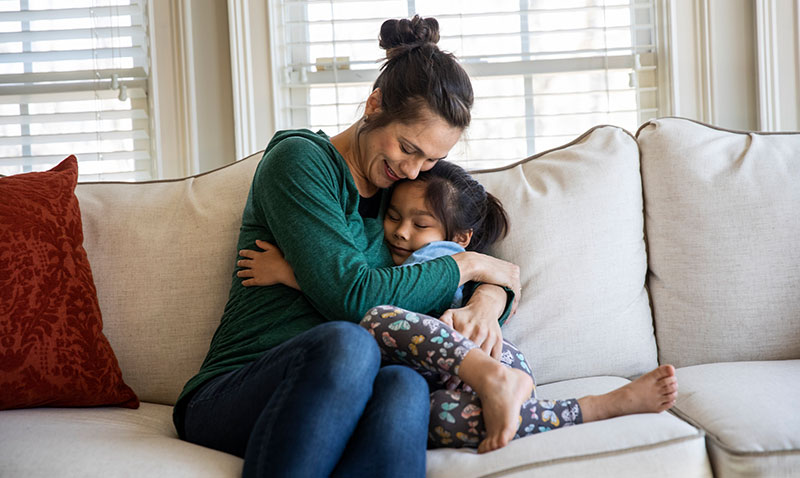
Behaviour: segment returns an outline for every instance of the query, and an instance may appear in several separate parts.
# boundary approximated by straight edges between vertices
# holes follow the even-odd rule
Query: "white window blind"
[[[145,0],[0,0],[0,174],[9,175],[23,172],[47,170],[72,153],[79,159],[79,180],[144,180],[153,177],[150,149],[147,92],[147,80],[149,68]]]
[[[639,124],[658,115],[654,7],[651,0],[271,0],[273,70],[277,87],[278,128],[306,127],[336,133],[359,118],[384,54],[376,41],[382,21],[389,18],[435,17],[440,23],[440,48],[455,53],[472,79],[475,96],[472,124],[449,157],[471,169],[500,166],[566,143],[593,126],[613,123],[634,133]]]

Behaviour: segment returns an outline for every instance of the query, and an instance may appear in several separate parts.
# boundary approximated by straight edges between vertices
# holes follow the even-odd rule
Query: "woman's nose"
[[[411,180],[416,179],[421,169],[424,160],[407,160],[400,164],[400,168],[405,177]]]

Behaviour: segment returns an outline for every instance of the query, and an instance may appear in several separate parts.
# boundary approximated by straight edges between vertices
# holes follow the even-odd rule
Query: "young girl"
[[[377,339],[385,361],[411,366],[428,379],[432,389],[429,434],[429,447],[477,447],[481,453],[505,446],[511,439],[557,428],[628,413],[657,412],[669,408],[675,400],[677,387],[672,366],[664,366],[609,394],[577,400],[537,400],[532,373],[522,352],[505,339],[499,363],[449,325],[432,317],[389,306],[378,306],[369,311],[360,323]],[[464,170],[455,164],[440,160],[436,166],[413,181],[398,181],[390,191],[390,201],[384,217],[384,238],[394,263],[399,266],[407,266],[468,250],[483,252],[493,243],[507,233],[508,225],[507,216],[501,204]],[[238,264],[250,270],[240,272],[241,277],[250,277],[242,285],[266,285],[280,283],[299,289],[290,266],[271,244],[261,241],[256,244],[267,252],[241,251],[240,255],[250,258]],[[461,308],[464,298],[462,287],[456,292],[451,308]],[[458,387],[451,375],[459,377],[468,386]]]

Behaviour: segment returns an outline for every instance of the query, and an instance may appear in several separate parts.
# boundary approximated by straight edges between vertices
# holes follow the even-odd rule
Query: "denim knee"
[[[354,323],[342,321],[333,321],[316,326],[316,340],[314,350],[309,351],[309,357],[326,368],[325,378],[333,385],[343,387],[354,386],[360,383],[371,387],[380,367],[381,359],[379,349],[375,340],[366,330]]]
[[[388,408],[402,415],[409,419],[428,416],[430,404],[429,397],[429,386],[425,379],[413,369],[402,365],[388,365],[381,369],[375,381],[375,390],[391,396],[383,397],[383,400],[390,401],[397,398],[403,402],[403,407]]]

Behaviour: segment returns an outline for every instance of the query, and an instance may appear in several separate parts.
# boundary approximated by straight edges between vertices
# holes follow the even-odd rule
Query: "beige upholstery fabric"
[[[750,134],[725,131],[682,119],[669,118],[652,121],[641,128],[638,137],[641,149],[649,262],[648,286],[652,297],[660,361],[682,366],[721,361],[800,359],[800,191],[800,134]]]
[[[146,403],[137,410],[114,408],[12,410],[0,412],[0,476],[33,478],[140,477],[232,478],[241,476],[242,460],[234,456],[188,443],[178,439],[171,421],[172,407]]]
[[[798,476],[800,472],[800,415],[797,411],[797,401],[800,396],[800,360],[720,363],[693,366],[676,370],[681,390],[674,410],[679,416],[706,430],[708,438],[708,445],[715,473],[718,478],[767,476],[772,477]]]
[[[171,407],[147,403],[137,410],[115,408],[14,410],[0,412],[0,476],[35,478],[66,477],[116,477],[120,476],[233,478],[241,475],[242,459],[178,440],[171,422]],[[549,432],[515,441],[501,451],[479,456],[472,450],[437,450],[428,452],[428,476],[462,478],[481,476],[535,476],[661,477],[709,477],[710,469],[701,432],[667,413],[631,416]],[[543,397],[566,398],[607,392],[628,382],[618,377],[596,377],[541,386],[539,392]]]
[[[428,452],[428,476],[432,478],[507,477],[567,477],[571,476],[618,477],[711,477],[711,472],[702,432],[666,412],[658,414],[643,414],[584,424],[543,433],[516,440],[503,449],[480,456],[473,450],[440,449]],[[545,398],[567,398],[604,393],[625,384],[627,380],[615,377],[594,377],[550,384],[539,388],[539,395]]]
[[[567,146],[525,160],[514,166],[499,171],[476,174],[476,178],[501,200],[509,213],[511,228],[509,236],[494,249],[493,254],[520,265],[523,291],[517,314],[504,325],[505,335],[526,353],[540,383],[597,375],[631,376],[643,373],[656,366],[656,351],[648,298],[644,285],[646,267],[641,186],[637,143],[628,133],[616,127],[597,127]]]
[[[76,188],[82,214],[86,249],[95,280],[106,334],[118,358],[124,379],[134,390],[141,400],[167,404],[174,403],[184,384],[200,367],[226,302],[236,258],[236,243],[243,209],[252,177],[261,155],[256,155],[207,174],[181,180],[138,183],[82,183]]]

